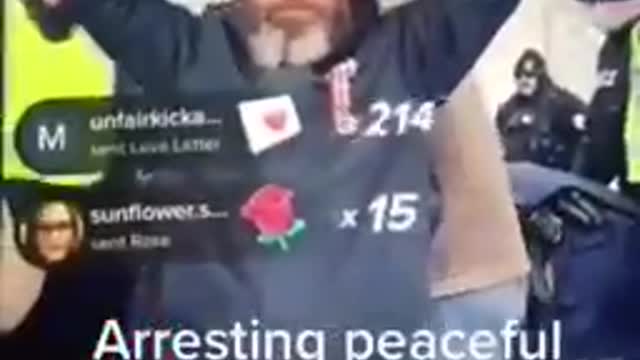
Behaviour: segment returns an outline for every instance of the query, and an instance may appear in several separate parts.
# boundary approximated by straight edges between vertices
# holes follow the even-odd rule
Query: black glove
[[[550,207],[546,206],[526,214],[521,214],[521,222],[527,247],[528,254],[532,264],[532,269],[529,277],[530,281],[530,291],[532,296],[542,303],[552,303],[555,293],[555,283],[553,273],[553,268],[550,260],[554,250],[562,241],[564,237],[564,228],[565,224],[562,218],[557,215]]]
[[[67,40],[71,36],[71,32],[73,23],[65,16],[63,12],[48,7],[40,0],[23,0],[24,3],[30,18],[36,23],[43,36],[48,40],[56,42]]]
[[[527,246],[528,253],[532,263],[532,271],[530,276],[531,292],[536,299],[542,303],[552,303],[555,297],[555,282],[552,258],[556,248],[562,244],[565,236],[566,227],[572,225],[586,230],[599,228],[604,222],[604,215],[598,205],[591,199],[580,191],[574,190],[567,190],[559,193],[544,205],[532,210],[526,211],[520,209],[520,219]]]
[[[600,227],[604,221],[604,217],[602,212],[594,201],[582,193],[576,190],[569,190],[559,194],[554,203],[555,212],[565,220],[587,229],[594,229]]]

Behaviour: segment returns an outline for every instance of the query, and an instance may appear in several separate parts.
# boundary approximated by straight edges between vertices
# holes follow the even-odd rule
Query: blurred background
[[[501,31],[473,70],[472,75],[483,90],[486,112],[483,117],[487,121],[492,121],[499,104],[505,101],[515,90],[512,74],[514,65],[524,49],[532,47],[541,51],[547,59],[551,75],[558,85],[566,88],[588,102],[594,90],[596,74],[596,56],[603,40],[603,34],[590,25],[588,16],[583,8],[573,0],[523,0],[522,4],[515,14]],[[9,308],[14,308],[10,302],[29,301],[39,293],[43,278],[42,272],[26,264],[18,254],[12,241],[10,223],[4,208],[0,248],[0,297],[8,297],[11,301],[1,298],[0,304],[9,304]],[[27,282],[20,282],[6,276],[5,267],[21,267],[23,272],[31,272],[33,281]],[[187,7],[198,14],[210,0],[170,0]],[[0,330],[13,319],[25,316],[0,307]],[[383,9],[389,9],[411,0],[382,0]],[[112,87],[110,81],[101,80],[96,89]],[[29,54],[23,54],[33,60],[40,58]],[[10,132],[5,122],[5,136],[9,136]],[[33,90],[25,89],[26,93],[33,93]]]

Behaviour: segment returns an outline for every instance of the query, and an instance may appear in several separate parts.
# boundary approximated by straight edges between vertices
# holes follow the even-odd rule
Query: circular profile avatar
[[[79,213],[75,207],[65,202],[59,201],[50,201],[44,203],[39,206],[27,224],[23,225],[21,231],[26,242],[26,246],[27,254],[35,264],[46,267],[59,263],[73,256],[78,252],[83,236],[83,222]]]

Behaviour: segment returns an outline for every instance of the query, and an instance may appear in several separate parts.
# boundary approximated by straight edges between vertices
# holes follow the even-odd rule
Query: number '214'
[[[434,122],[434,114],[435,106],[434,102],[424,102],[418,105],[408,101],[395,106],[390,105],[388,101],[378,101],[370,105],[369,112],[374,118],[371,123],[364,132],[364,136],[369,137],[385,137],[391,135],[401,136],[407,133],[412,128],[416,128],[424,132],[431,130]]]

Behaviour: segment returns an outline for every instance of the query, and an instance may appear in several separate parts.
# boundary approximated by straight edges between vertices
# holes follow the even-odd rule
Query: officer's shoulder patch
[[[617,81],[618,77],[619,71],[615,69],[602,69],[598,72],[597,79],[597,84],[598,88],[609,88],[614,87]]]

